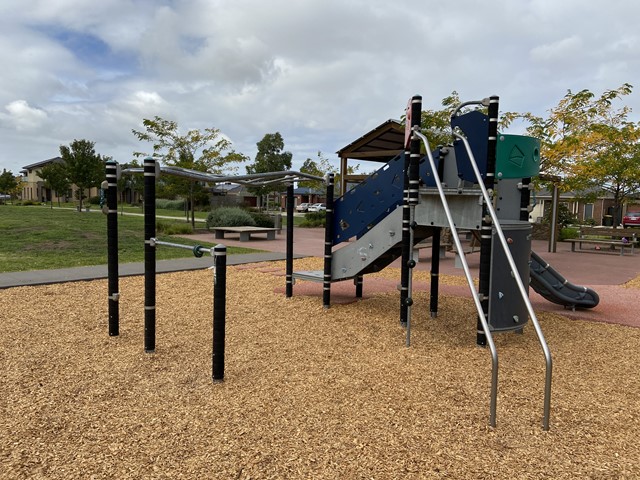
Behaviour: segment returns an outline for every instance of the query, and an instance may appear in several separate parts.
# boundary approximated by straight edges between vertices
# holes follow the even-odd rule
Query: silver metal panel
[[[402,241],[402,207],[398,207],[359,239],[350,241],[343,247],[333,252],[332,257],[332,281],[340,280],[354,277],[390,249]]]
[[[518,184],[523,181],[520,179],[498,179],[495,184],[496,212],[497,215],[500,220],[511,220],[516,221],[520,219],[521,190],[518,188]]]
[[[529,319],[527,307],[521,295],[505,254],[497,241],[495,227],[493,233],[494,238],[491,259],[491,269],[489,293],[489,323],[493,331],[503,331],[520,330],[526,325]],[[529,263],[531,248],[531,234],[532,226],[527,221],[518,221],[516,222],[502,222],[502,230],[509,246],[510,252],[521,277],[528,292]]]
[[[480,230],[482,214],[482,196],[480,190],[467,189],[460,192],[456,189],[446,189],[445,192],[447,200],[455,226],[459,229],[465,229]],[[429,189],[423,188],[420,192],[420,202],[416,208],[415,221],[420,225],[443,227],[449,227],[445,212],[436,189]]]

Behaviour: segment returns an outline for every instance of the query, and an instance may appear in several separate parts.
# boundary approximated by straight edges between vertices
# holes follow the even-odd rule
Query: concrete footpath
[[[638,294],[638,289],[625,288],[624,284],[640,275],[640,250],[633,255],[622,256],[600,251],[571,252],[570,244],[559,242],[554,253],[548,253],[548,242],[534,240],[531,247],[571,283],[591,287],[599,294],[600,302],[596,308],[572,311],[551,303],[531,290],[530,297],[535,309],[560,314],[571,318],[598,321],[640,327],[640,321],[635,304]],[[21,286],[92,280],[107,277],[107,265],[64,269],[0,273],[0,289]],[[229,255],[227,263],[233,265],[284,260],[286,249],[286,236],[284,231],[273,240],[256,237],[247,242],[242,242],[231,234],[221,242],[228,246],[236,246],[259,249],[264,252],[249,254]],[[294,233],[294,258],[301,258],[309,256],[322,257],[324,248],[324,229],[311,229],[295,228]],[[157,273],[203,269],[213,265],[213,257],[206,255],[201,258],[187,257],[179,259],[157,261]],[[455,254],[447,253],[440,263],[440,274],[463,276],[463,269],[456,267]],[[120,276],[143,275],[144,263],[119,264]],[[430,248],[420,249],[420,257],[416,267],[419,270],[431,270]],[[479,252],[468,255],[467,259],[472,275],[477,279],[479,264]],[[464,296],[471,296],[467,287],[443,288],[442,293]],[[183,236],[192,240],[216,243],[212,233]],[[390,265],[400,268],[400,259]],[[367,283],[365,277],[365,293]]]

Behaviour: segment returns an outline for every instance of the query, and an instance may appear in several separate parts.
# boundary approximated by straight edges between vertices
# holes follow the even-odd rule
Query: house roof
[[[62,158],[58,156],[59,157],[54,157],[49,159],[32,164],[24,166],[21,172],[25,172],[25,171],[37,169],[45,166],[51,163],[58,163],[63,162]]]
[[[322,195],[326,193],[327,192],[320,189],[315,189],[307,187],[300,187],[294,189],[294,195]]]
[[[345,158],[362,160],[380,162],[387,162],[399,154],[404,150],[404,127],[399,120],[389,119],[372,130],[336,152],[340,157]]]

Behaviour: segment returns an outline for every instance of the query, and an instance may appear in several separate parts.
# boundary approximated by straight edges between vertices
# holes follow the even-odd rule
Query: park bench
[[[278,228],[243,226],[238,227],[213,227],[215,239],[221,239],[225,238],[225,233],[239,233],[241,242],[246,242],[250,240],[252,235],[257,234],[262,234],[266,233],[267,240],[275,240],[275,235]]]
[[[636,240],[637,240],[635,232],[625,229],[602,228],[594,227],[580,227],[579,238],[567,239],[563,241],[571,243],[571,252],[587,251],[585,246],[590,245],[595,246],[594,250],[587,250],[590,251],[597,251],[607,253],[616,252],[616,248],[619,248],[619,254],[624,255],[625,251],[629,251],[633,256]],[[607,249],[598,248],[600,245],[608,247]],[[576,244],[579,246],[576,251]]]

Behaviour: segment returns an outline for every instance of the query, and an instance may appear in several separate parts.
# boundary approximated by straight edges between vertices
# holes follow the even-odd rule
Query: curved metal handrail
[[[413,134],[422,140],[426,148],[427,156],[435,181],[444,210],[450,227],[457,251],[460,252],[460,258],[463,268],[482,326],[485,335],[486,335],[492,358],[492,372],[490,406],[490,420],[489,422],[492,427],[496,427],[496,415],[498,372],[498,355],[490,330],[488,323],[481,305],[478,293],[476,290],[466,258],[446,198],[429,145],[427,138],[414,127]]]
[[[488,210],[494,225],[495,225],[497,234],[515,279],[520,293],[523,299],[540,343],[545,357],[546,366],[544,404],[543,429],[548,431],[549,427],[552,369],[552,358],[547,344],[529,298],[523,282],[510,251],[498,218],[478,168],[472,151],[466,138],[454,131],[453,133],[454,137],[462,141],[469,156],[471,166],[477,179]]]

